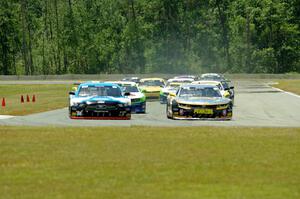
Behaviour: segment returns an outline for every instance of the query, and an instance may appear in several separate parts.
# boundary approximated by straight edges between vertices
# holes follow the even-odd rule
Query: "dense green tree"
[[[198,73],[211,71],[220,72],[275,73],[300,72],[300,0],[148,0],[20,0],[0,1],[0,74],[15,74],[19,75],[81,73],[151,73],[155,72],[170,73]]]

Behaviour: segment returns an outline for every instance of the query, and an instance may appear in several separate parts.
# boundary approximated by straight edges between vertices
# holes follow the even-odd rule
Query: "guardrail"
[[[38,80],[92,80],[119,80],[125,77],[134,77],[134,76],[142,78],[151,77],[152,77],[170,78],[180,74],[95,74],[91,75],[83,74],[67,74],[65,75],[37,75],[31,76],[19,75],[21,76],[13,75],[0,75],[0,81],[4,81],[27,80],[33,80],[31,81]],[[229,79],[300,79],[300,74],[225,74],[225,76]]]

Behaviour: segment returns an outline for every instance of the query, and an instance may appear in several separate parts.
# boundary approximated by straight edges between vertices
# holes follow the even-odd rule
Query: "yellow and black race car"
[[[170,94],[167,101],[166,113],[168,118],[173,119],[217,119],[230,120],[232,117],[232,103],[231,99],[222,96],[218,87],[213,85],[193,84],[187,84],[180,87],[176,95]]]
[[[141,90],[145,95],[147,99],[159,99],[161,89],[165,86],[165,80],[161,78],[145,78],[140,80],[139,87]]]

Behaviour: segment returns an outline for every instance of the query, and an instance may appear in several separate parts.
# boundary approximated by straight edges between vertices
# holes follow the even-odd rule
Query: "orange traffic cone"
[[[26,101],[29,102],[30,102],[30,99],[28,95],[26,97]]]
[[[33,104],[36,100],[35,95],[33,95],[32,100]]]
[[[2,107],[5,107],[6,105],[5,98],[3,98],[2,101]]]
[[[22,94],[21,97],[21,103],[24,103],[24,98]]]

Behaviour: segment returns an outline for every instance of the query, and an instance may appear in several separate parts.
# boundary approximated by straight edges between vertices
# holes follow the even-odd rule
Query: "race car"
[[[181,76],[176,76],[172,79],[193,79],[193,81],[195,81],[199,78],[197,76],[191,75],[179,75]]]
[[[228,98],[232,100],[232,105],[234,102],[234,92],[232,91],[234,88],[233,86],[231,87],[230,88],[226,81],[213,81],[207,80],[209,81],[201,80],[199,81],[195,81],[191,83],[193,84],[197,84],[212,85],[217,86],[219,88],[222,95],[224,97]]]
[[[181,84],[182,83],[176,82],[169,82],[165,87],[161,89],[160,94],[160,103],[162,104],[166,104],[167,102],[167,98],[169,95],[170,94],[176,94],[177,91]]]
[[[166,114],[169,119],[215,119],[230,120],[232,117],[232,107],[231,100],[222,96],[218,87],[211,85],[187,84],[180,87],[176,95],[169,95],[167,101]]]
[[[215,73],[206,73],[201,75],[199,80],[205,80],[210,81],[208,80],[217,81],[224,81],[225,79],[225,77],[223,75]]]
[[[123,78],[122,81],[126,81],[138,83],[140,82],[140,78],[138,77],[125,77],[127,78]]]
[[[168,83],[172,82],[185,83],[190,83],[194,81],[196,81],[192,78],[170,78],[172,79],[168,79],[167,82]]]
[[[145,78],[140,80],[139,86],[141,90],[145,95],[147,99],[159,99],[159,95],[161,90],[165,85],[165,80],[161,78]]]
[[[110,83],[114,83],[119,85],[122,89],[123,93],[129,93],[131,94],[127,97],[131,100],[131,109],[132,113],[145,113],[146,111],[146,98],[144,94],[141,91],[135,82],[121,81],[117,81],[113,82],[108,82]]]
[[[193,82],[193,79],[189,78],[181,78],[177,79],[169,79],[165,87],[161,89],[160,94],[160,103],[162,104],[166,104],[167,102],[167,98],[169,94],[175,94],[179,87],[184,84],[191,83]]]
[[[69,106],[69,117],[72,119],[120,119],[127,120],[131,119],[131,100],[127,96],[131,94],[127,93],[123,94],[120,86],[116,84],[99,82],[86,82],[81,84],[80,84],[75,92],[69,92],[70,97]]]

